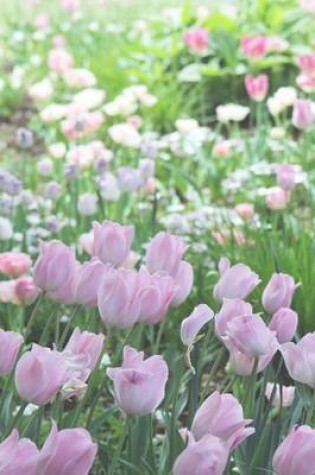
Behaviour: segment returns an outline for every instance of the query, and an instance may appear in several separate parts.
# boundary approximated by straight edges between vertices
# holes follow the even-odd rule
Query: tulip
[[[294,166],[293,166],[289,164],[282,164],[277,167],[277,184],[283,189],[287,191],[289,191],[295,187],[296,185],[296,172]]]
[[[276,337],[280,344],[288,342],[293,338],[296,332],[298,324],[298,315],[296,312],[289,308],[282,307],[273,315],[271,320],[269,324],[269,328],[276,333]]]
[[[184,42],[191,52],[197,54],[202,54],[208,51],[209,38],[209,34],[207,30],[203,28],[195,28],[190,30],[189,30],[184,33]]]
[[[195,474],[202,475],[223,475],[229,458],[229,446],[219,438],[211,434],[207,434],[198,441],[195,441],[192,434],[188,434],[188,445],[178,457],[175,462],[173,470],[173,475],[191,475]]]
[[[0,375],[10,374],[16,362],[17,357],[21,346],[23,342],[23,337],[18,333],[11,331],[5,331],[0,328]]]
[[[151,275],[145,270],[140,270],[138,277],[138,286],[137,297],[140,307],[140,311],[138,321],[150,324],[155,324],[162,320],[165,316],[175,296],[175,287],[173,278],[166,273],[160,272]]]
[[[303,73],[305,73],[307,76],[314,77],[315,73],[315,55],[313,52],[312,54],[308,54],[300,55],[298,59],[298,63],[299,67]]]
[[[124,350],[122,367],[116,368],[110,368],[106,371],[109,378],[113,380],[114,384],[115,399],[120,408],[127,414],[144,415],[154,412],[164,398],[165,391],[165,387],[168,377],[168,368],[166,363],[162,357],[156,355],[144,360],[144,356],[143,352],[139,352],[134,349],[126,346]]]
[[[51,70],[57,73],[63,73],[70,69],[71,68],[73,63],[73,59],[71,55],[65,50],[61,48],[55,48],[50,51],[48,57],[48,65]]]
[[[274,273],[271,278],[264,290],[262,297],[262,303],[264,308],[269,314],[273,314],[282,307],[290,307],[295,290],[297,286],[294,281],[293,277],[287,274],[281,273]]]
[[[46,292],[58,292],[66,286],[73,277],[77,265],[74,252],[71,248],[59,241],[55,240],[50,242],[41,244],[40,253],[33,270],[33,276],[35,284],[41,289]]]
[[[167,272],[174,277],[179,269],[182,257],[187,248],[181,238],[164,232],[160,232],[152,239],[148,246],[145,259],[147,268],[150,273],[152,273],[163,270]]]
[[[187,298],[191,291],[193,285],[194,275],[193,268],[190,263],[186,262],[187,261],[182,260],[179,265],[178,269],[174,276],[175,286],[175,295],[172,301],[172,306],[178,306],[182,304]]]
[[[94,369],[102,351],[104,340],[104,335],[98,334],[93,333],[86,331],[81,332],[79,328],[75,328],[67,344],[64,349],[64,352],[69,352],[75,355],[84,355],[88,357],[88,366],[91,370]]]
[[[315,459],[314,455],[315,449],[315,430],[305,424],[301,426],[294,426],[291,430],[288,435],[278,447],[273,457],[272,465],[275,475],[313,475],[315,472]]]
[[[131,244],[133,239],[133,228],[130,226],[125,226],[109,221],[105,221],[101,224],[96,222],[93,227],[94,238],[93,255],[97,257],[104,263],[109,263],[115,266],[120,266],[126,259],[130,251]]]
[[[293,109],[292,122],[295,127],[301,130],[305,130],[310,128],[314,122],[314,116],[311,101],[306,99],[300,99],[295,102]]]
[[[290,192],[281,188],[282,187],[270,187],[266,196],[266,204],[270,210],[280,210],[285,209],[290,200]]]
[[[44,405],[54,398],[66,380],[66,363],[63,357],[58,352],[33,344],[32,349],[24,354],[17,363],[15,374],[15,382],[19,395],[24,400],[39,405]]]
[[[227,327],[227,337],[233,344],[236,347],[243,353],[251,357],[256,358],[266,354],[275,338],[274,332],[271,331],[260,317],[256,315],[251,315],[249,316],[243,316],[237,317],[228,322]]]
[[[40,453],[38,465],[38,473],[49,475],[55,475],[60,473],[60,475],[88,475],[96,457],[97,449],[97,444],[93,443],[89,432],[84,429],[79,428],[65,429],[58,432],[56,423],[53,421],[51,431]]]
[[[97,300],[98,290],[100,286],[102,279],[109,267],[104,264],[96,258],[82,264],[77,268],[74,279],[74,296],[76,303],[82,305],[92,307],[97,307]]]
[[[133,325],[138,320],[140,313],[140,303],[137,294],[138,277],[136,271],[121,269],[120,270],[112,269],[112,271],[105,274],[99,287],[98,294],[98,307],[103,321],[108,327],[126,328]]]
[[[252,271],[249,267],[241,263],[231,266],[228,260],[224,262],[224,269],[222,265],[223,260],[221,259],[219,264],[220,274],[220,278],[214,288],[214,296],[217,301],[222,302],[223,298],[237,298],[244,299],[249,295],[260,282],[258,275]]]
[[[215,329],[216,335],[220,338],[226,336],[227,326],[228,322],[234,318],[239,316],[250,315],[252,314],[252,306],[244,301],[240,299],[231,299],[223,298],[222,306],[219,312],[215,316]]]
[[[0,254],[0,272],[7,276],[16,278],[20,276],[29,271],[32,265],[32,260],[27,254],[18,252],[5,252]]]
[[[288,372],[293,380],[306,384],[315,390],[315,367],[314,363],[315,359],[315,332],[313,333],[309,333],[302,338],[297,344],[290,342],[284,343],[280,348]]]
[[[208,306],[204,304],[200,304],[194,308],[193,312],[186,318],[182,321],[181,328],[181,339],[185,346],[191,346],[194,342],[198,333],[204,325],[213,319],[214,313]]]
[[[246,438],[255,432],[253,428],[245,428],[252,421],[244,419],[242,406],[234,396],[230,394],[221,394],[216,391],[209,396],[203,403],[197,411],[194,417],[191,430],[196,441],[200,440],[204,435],[209,434],[213,435],[221,439],[222,441],[229,442],[231,448],[233,449],[238,445]]]
[[[295,386],[281,386],[277,384],[273,383],[267,383],[265,391],[265,395],[268,400],[271,401],[272,405],[277,408],[284,407],[289,407],[293,402],[295,395]]]
[[[38,475],[37,467],[39,455],[39,452],[35,444],[28,439],[19,439],[18,431],[14,429],[10,435],[0,444],[0,471],[1,475]]]
[[[245,80],[245,85],[248,96],[253,100],[257,102],[262,102],[265,98],[268,92],[269,84],[269,80],[267,75],[263,74],[256,77],[250,75],[246,75]]]
[[[243,54],[251,59],[262,59],[266,54],[268,50],[268,41],[266,37],[262,36],[246,36],[241,39],[241,47]]]
[[[236,204],[235,209],[237,213],[242,219],[247,220],[251,219],[254,215],[254,205],[250,203],[241,203],[237,205]]]
[[[24,276],[19,278],[15,282],[14,290],[17,302],[22,305],[31,305],[37,298],[39,294],[39,289],[34,283],[33,278]]]

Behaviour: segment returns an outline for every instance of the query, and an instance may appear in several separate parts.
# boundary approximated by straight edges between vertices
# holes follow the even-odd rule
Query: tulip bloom
[[[269,314],[273,314],[282,307],[290,307],[292,300],[293,296],[297,286],[294,281],[293,277],[287,274],[281,273],[274,273],[271,278],[264,290],[262,297],[262,303],[264,308]]]
[[[92,467],[97,453],[97,444],[93,443],[89,432],[84,429],[79,428],[58,430],[55,422],[53,421],[51,431],[40,453],[38,465],[38,472],[47,475],[55,475],[59,473],[63,475],[75,475],[73,474],[88,475]]]
[[[140,313],[140,302],[137,296],[138,284],[138,277],[136,271],[121,269],[112,269],[112,271],[105,274],[99,287],[98,294],[98,306],[103,323],[109,327],[126,328],[133,325],[138,320]]]
[[[238,298],[243,299],[247,297],[255,288],[259,284],[260,280],[257,274],[252,271],[249,267],[241,263],[231,266],[227,259],[221,259],[219,263],[220,278],[214,288],[214,296],[217,301],[222,302],[223,298],[231,298],[229,299]]]
[[[19,435],[17,430],[13,430],[11,434],[0,444],[0,471],[1,475],[38,475],[37,467],[39,455],[39,452],[35,444],[28,439],[19,439]]]
[[[296,180],[297,176],[294,166],[289,164],[282,164],[277,167],[276,175],[277,173],[277,184],[283,189],[287,191],[289,191],[295,187],[296,185]]]
[[[276,337],[280,344],[285,343],[291,341],[296,332],[298,324],[298,316],[296,312],[289,308],[282,307],[273,315],[271,320],[268,325],[270,329],[276,333]]]
[[[188,436],[188,445],[178,457],[175,462],[173,470],[173,475],[190,475],[194,474],[203,475],[223,475],[229,458],[229,448],[228,444],[212,434],[207,434],[197,441],[194,440],[193,435],[189,433]]]
[[[193,266],[192,268],[191,264],[183,260],[179,263],[179,267],[177,271],[173,277],[175,282],[175,295],[172,301],[172,306],[178,306],[182,304],[186,299],[190,293],[193,285],[194,275]]]
[[[276,475],[313,475],[315,472],[315,459],[314,455],[315,449],[315,430],[305,424],[301,426],[294,426],[291,430],[288,435],[278,447],[274,455],[272,462],[272,467]]]
[[[148,246],[145,260],[147,269],[151,273],[163,270],[165,271],[174,277],[178,271],[180,266],[183,255],[187,248],[181,238],[164,232],[160,232],[152,239]]]
[[[194,308],[193,312],[186,318],[182,321],[181,328],[181,338],[183,343],[187,346],[193,345],[197,335],[203,326],[214,318],[214,313],[208,306],[204,304],[200,304]]]
[[[5,331],[0,328],[0,375],[4,375],[10,373],[13,369],[21,346],[23,342],[23,337],[19,334],[15,332],[11,331]]]
[[[23,305],[31,305],[37,298],[39,294],[39,289],[34,282],[32,277],[22,276],[15,281],[14,291],[17,303]]]
[[[251,59],[256,60],[262,59],[266,55],[268,51],[268,39],[263,36],[246,36],[241,39],[241,49],[244,55]]]
[[[75,355],[86,355],[88,358],[88,367],[92,370],[94,369],[102,351],[105,336],[101,334],[97,334],[86,331],[81,332],[80,328],[75,328],[67,344],[64,349],[64,352],[69,352]]]
[[[80,265],[77,269],[75,273],[73,286],[74,288],[74,296],[76,303],[82,305],[92,307],[97,307],[97,300],[98,290],[100,286],[102,279],[105,274],[111,267],[108,267],[102,262],[96,258],[91,260]]]
[[[68,378],[66,374],[67,368],[66,362],[62,355],[55,351],[33,344],[32,349],[24,354],[19,360],[16,367],[15,376],[15,382],[19,396],[24,400],[37,405],[45,405],[56,396],[56,395]]]
[[[313,52],[312,54],[308,54],[300,55],[298,59],[298,65],[302,72],[308,76],[313,77],[314,77],[315,73],[315,55]]]
[[[40,249],[40,253],[33,270],[33,276],[35,284],[41,289],[46,292],[57,292],[65,287],[73,277],[77,265],[74,250],[59,241],[55,240],[47,243],[42,243]]]
[[[114,384],[115,399],[120,408],[127,414],[144,415],[154,412],[164,398],[165,391],[165,387],[168,377],[168,368],[166,363],[162,357],[156,355],[144,360],[144,356],[143,352],[139,352],[134,349],[129,347],[124,347],[123,362],[122,367],[116,368],[110,368],[106,371],[109,378],[113,380]]]
[[[0,272],[7,276],[16,278],[20,276],[29,271],[32,265],[32,261],[28,254],[17,252],[5,252],[0,254]]]
[[[268,192],[266,196],[266,204],[269,209],[274,210],[281,210],[285,209],[287,205],[290,201],[290,192],[280,187],[276,186],[274,187],[269,188]]]
[[[297,344],[290,342],[284,343],[280,348],[288,372],[293,380],[306,384],[315,390],[315,366],[313,362],[315,361],[315,332],[313,333],[309,333],[302,338]]]
[[[269,86],[269,80],[267,75],[263,74],[256,77],[250,75],[246,75],[245,80],[245,85],[246,91],[249,97],[254,101],[258,102],[262,102],[266,97],[268,92]]]
[[[252,421],[244,419],[242,406],[234,396],[230,394],[221,394],[216,391],[209,396],[203,403],[197,411],[194,417],[191,430],[195,440],[200,440],[204,435],[209,434],[213,435],[224,441],[229,443],[231,449],[235,448],[246,438],[256,431],[252,428],[245,428]]]
[[[195,54],[202,54],[208,51],[209,38],[209,34],[207,30],[203,28],[195,28],[190,30],[189,30],[184,33],[184,42],[191,52]]]
[[[222,306],[219,312],[215,316],[215,329],[216,335],[220,338],[226,336],[227,326],[230,321],[235,318],[239,316],[250,315],[252,314],[252,305],[238,298],[232,299],[223,298]]]
[[[301,130],[305,130],[310,128],[314,122],[314,115],[311,101],[306,99],[298,99],[295,103],[293,107],[292,124],[297,128]]]
[[[124,226],[120,224],[108,221],[105,221],[101,224],[96,222],[93,226],[94,240],[93,255],[99,259],[104,263],[109,263],[115,266],[120,266],[127,258],[129,254],[133,237],[133,228],[130,226]]]

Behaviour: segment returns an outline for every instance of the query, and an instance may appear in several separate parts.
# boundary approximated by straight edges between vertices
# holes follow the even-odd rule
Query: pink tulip
[[[174,278],[179,269],[183,255],[187,248],[182,239],[177,236],[163,232],[159,232],[151,241],[148,246],[146,254],[146,266],[149,272],[152,273],[163,270],[169,273]]]
[[[66,380],[66,363],[63,357],[56,351],[33,344],[32,349],[24,354],[17,363],[15,374],[15,382],[19,395],[24,400],[39,405],[44,405],[54,398]]]
[[[19,439],[18,431],[14,429],[10,435],[0,444],[0,471],[1,475],[38,475],[37,467],[39,455],[39,452],[35,444],[28,439]]]
[[[314,77],[303,74],[300,74],[296,79],[296,83],[298,87],[302,89],[302,91],[306,92],[307,93],[311,93],[314,91],[315,87],[315,79]]]
[[[0,375],[11,373],[16,362],[20,348],[23,342],[23,337],[18,333],[11,331],[5,331],[0,328]]]
[[[186,262],[187,261],[182,260],[179,265],[178,269],[174,276],[175,288],[175,295],[172,301],[172,306],[176,307],[182,304],[186,300],[190,293],[192,289],[194,277],[194,273],[193,268],[190,263]]]
[[[109,377],[114,383],[115,398],[118,405],[126,414],[145,415],[153,412],[160,404],[164,398],[165,391],[165,387],[168,377],[168,368],[166,363],[161,356],[153,356],[145,360],[143,352],[139,352],[134,349],[129,347],[124,348],[123,362],[122,366],[118,368],[110,368],[106,371]]]
[[[63,73],[70,69],[72,67],[73,63],[73,59],[71,55],[65,50],[62,48],[55,48],[50,51],[48,57],[48,65],[51,70],[57,73]]]
[[[291,341],[295,334],[297,329],[298,323],[298,314],[290,308],[281,307],[277,312],[273,315],[269,324],[269,328],[276,333],[276,337],[280,344],[285,343]]]
[[[197,335],[203,326],[207,323],[213,319],[214,313],[208,306],[204,304],[200,304],[194,308],[193,312],[186,318],[182,321],[181,328],[181,339],[185,346],[189,346],[193,344],[195,340]]]
[[[253,358],[259,358],[259,357],[267,354],[275,339],[275,334],[268,328],[260,317],[256,315],[252,315],[248,316],[242,316],[234,318],[227,323],[227,337],[224,338],[228,339],[237,348],[243,353]]]
[[[32,265],[32,261],[28,254],[17,252],[5,252],[0,254],[0,272],[7,276],[16,278],[20,276],[29,271]]]
[[[131,245],[133,238],[133,228],[130,226],[125,226],[109,221],[104,221],[102,224],[98,223],[94,223],[93,229],[94,235],[94,242],[93,255],[105,263],[109,263],[115,266],[120,266],[126,259],[129,254]]]
[[[146,270],[142,269],[138,274],[138,278],[136,298],[140,306],[140,311],[138,321],[150,324],[156,324],[164,318],[175,296],[175,287],[173,278],[164,272],[158,272],[151,275]]]
[[[283,189],[287,191],[289,191],[295,187],[296,185],[296,181],[297,175],[294,166],[293,166],[289,164],[282,164],[277,167],[277,184]]]
[[[61,6],[65,8],[65,9],[69,11],[69,13],[74,13],[80,6],[80,0],[60,0]]]
[[[33,278],[24,276],[25,277],[21,277],[15,281],[15,285],[14,290],[17,302],[22,305],[31,305],[37,298],[39,294],[39,288],[34,284]]]
[[[312,54],[308,54],[300,55],[298,58],[298,65],[302,72],[306,74],[308,76],[313,77],[315,74],[315,53],[310,53]]]
[[[310,100],[306,99],[298,99],[295,103],[293,107],[292,124],[297,128],[303,130],[309,129],[313,125],[314,121],[314,114],[312,108],[312,104]]]
[[[258,60],[256,59],[261,59],[265,56],[268,51],[268,39],[263,36],[246,36],[241,39],[241,47],[243,54],[251,59]]]
[[[203,54],[207,52],[209,43],[209,34],[207,30],[203,28],[196,28],[188,30],[184,34],[184,42],[189,49],[191,53],[196,54]]]
[[[94,369],[101,354],[104,342],[104,335],[100,334],[97,334],[86,331],[81,332],[80,328],[75,328],[67,344],[64,349],[64,352],[69,352],[75,355],[84,355],[88,357],[88,367],[92,370]]]
[[[35,284],[41,289],[46,292],[55,292],[65,287],[73,277],[76,269],[77,264],[74,250],[59,241],[55,240],[46,243],[42,243],[40,249],[40,253],[33,270],[33,276]]]
[[[234,343],[231,339],[225,337],[224,343],[227,348],[229,352],[229,365],[232,370],[238,375],[247,376],[251,375],[254,369],[255,365],[255,358],[251,356],[247,353],[242,352]],[[267,353],[261,356],[257,359],[258,363],[256,370],[257,374],[261,372],[268,366],[272,359],[278,349],[278,343],[276,338],[270,340],[270,345],[268,348]]]
[[[315,459],[314,455],[315,449],[315,430],[305,424],[301,426],[294,426],[290,431],[288,435],[278,447],[273,457],[272,463],[272,467],[276,475],[313,475],[315,472]]]
[[[254,205],[250,203],[241,203],[237,205],[236,204],[235,209],[237,213],[242,219],[246,220],[250,220],[254,215]]]
[[[263,74],[256,77],[250,75],[246,75],[245,80],[245,85],[246,91],[249,97],[253,100],[257,102],[262,102],[266,97],[268,92],[269,86],[269,79],[267,75]]]
[[[256,431],[252,428],[245,428],[252,421],[244,419],[242,406],[234,396],[230,394],[221,394],[216,391],[207,398],[200,407],[195,414],[191,430],[195,440],[200,440],[204,435],[209,434],[213,435],[228,443],[232,450],[246,438]]]
[[[134,325],[139,318],[140,312],[140,302],[137,295],[138,287],[138,277],[137,272],[131,270],[119,269],[113,269],[105,274],[99,287],[98,294],[98,307],[103,321],[105,325],[110,327],[125,328]]]
[[[269,209],[274,210],[280,210],[285,209],[290,200],[290,192],[283,189],[279,187],[271,187],[268,191],[268,193],[266,197],[266,203]]]
[[[74,294],[76,303],[86,306],[93,307],[97,307],[97,299],[98,291],[103,277],[110,268],[104,264],[96,258],[93,259],[82,264],[77,268],[74,279]]]
[[[97,451],[97,444],[93,442],[89,433],[84,429],[78,428],[66,429],[58,431],[55,423],[53,421],[51,431],[43,447],[40,452],[38,467],[38,473],[49,475],[75,475],[88,475],[93,465]]]
[[[289,407],[293,402],[295,395],[295,386],[281,386],[277,384],[273,383],[267,383],[265,391],[265,395],[268,400],[271,401],[272,405],[278,408],[283,407]]]
[[[273,314],[277,312],[281,307],[290,307],[294,293],[297,287],[292,276],[282,273],[274,273],[271,278],[264,290],[262,297],[262,303],[264,308],[269,314]]]
[[[188,433],[188,445],[176,460],[173,470],[173,475],[191,475],[195,474],[202,475],[223,475],[229,458],[229,448],[228,444],[212,434],[207,434],[199,440],[195,441],[192,434]]]
[[[217,301],[222,302],[223,298],[231,298],[229,299],[238,298],[243,299],[247,297],[255,288],[259,284],[260,280],[257,274],[252,271],[249,267],[241,263],[231,266],[228,260],[221,259],[219,263],[220,278],[214,288],[214,296]]]
[[[315,367],[314,363],[315,359],[315,332],[313,333],[309,333],[302,338],[297,344],[290,342],[284,343],[280,348],[288,372],[293,380],[306,384],[315,390]]]
[[[239,316],[250,315],[252,314],[252,306],[244,301],[240,299],[231,299],[223,298],[222,306],[219,312],[215,316],[215,329],[216,335],[220,338],[226,336],[227,328],[227,324],[233,319]]]

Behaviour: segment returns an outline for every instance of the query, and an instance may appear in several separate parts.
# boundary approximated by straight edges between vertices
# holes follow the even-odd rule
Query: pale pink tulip
[[[193,312],[186,318],[182,321],[181,328],[181,339],[185,346],[189,346],[193,344],[195,340],[197,335],[203,326],[207,323],[212,320],[214,316],[214,312],[205,304],[200,304],[194,308]]]

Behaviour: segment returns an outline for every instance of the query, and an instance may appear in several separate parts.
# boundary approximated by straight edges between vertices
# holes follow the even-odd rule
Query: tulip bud
[[[164,398],[165,391],[165,387],[168,377],[168,368],[166,363],[161,356],[153,356],[145,360],[143,352],[138,352],[134,349],[129,347],[124,348],[123,362],[122,366],[118,368],[110,368],[106,371],[109,377],[114,383],[115,398],[118,405],[126,414],[145,415],[153,412],[160,404]]]
[[[63,357],[58,352],[33,344],[32,349],[26,352],[19,360],[16,367],[15,376],[15,382],[19,396],[24,400],[39,405],[44,405],[54,398],[61,387],[66,380],[66,363]]]
[[[271,278],[264,290],[262,297],[262,303],[264,308],[269,314],[273,314],[277,312],[281,307],[290,307],[292,300],[296,287],[293,277],[287,274],[281,273],[274,273]]]
[[[268,92],[269,84],[269,80],[267,75],[263,74],[256,77],[250,75],[246,75],[245,80],[245,85],[248,96],[253,100],[257,102],[262,102],[265,98]]]
[[[11,331],[5,331],[0,328],[0,375],[4,375],[10,373],[13,369],[21,346],[23,342],[23,337],[18,333]]]
[[[292,124],[297,128],[303,130],[309,129],[313,125],[314,121],[314,116],[311,101],[306,99],[300,99],[295,102],[293,107]]]
[[[152,273],[162,270],[168,272],[173,277],[175,276],[180,266],[181,260],[183,255],[186,250],[186,247],[183,241],[178,237],[164,232],[160,232],[152,239],[148,246],[146,254],[146,266],[149,272]]]
[[[31,305],[37,298],[39,294],[39,289],[34,283],[33,279],[30,277],[21,277],[15,281],[15,285],[14,290],[16,296],[17,302],[23,305]]]
[[[291,341],[295,334],[297,329],[298,323],[298,314],[290,308],[286,308],[282,307],[273,315],[269,324],[269,328],[276,333],[276,337],[280,344],[285,343]]]
[[[229,299],[223,298],[222,306],[219,312],[215,316],[215,329],[216,335],[220,338],[226,336],[227,326],[228,322],[237,317],[247,315],[252,315],[252,306],[244,301],[240,299]]]
[[[55,421],[53,421],[51,431],[43,447],[40,452],[38,467],[39,473],[47,475],[56,475],[62,468],[62,475],[72,475],[76,474],[85,475],[89,474],[95,459],[97,451],[97,444],[93,443],[89,432],[84,429],[78,428],[65,429],[58,432]]]
[[[194,277],[193,266],[192,268],[191,264],[183,260],[180,262],[179,267],[176,273],[173,277],[174,277],[175,287],[175,295],[172,301],[172,306],[176,307],[182,304],[186,300],[190,293],[192,289]]]
[[[115,266],[120,266],[126,259],[129,253],[133,237],[133,228],[129,226],[125,226],[109,221],[105,221],[101,224],[96,222],[93,227],[94,238],[93,255],[97,257],[104,263],[109,263]]]

